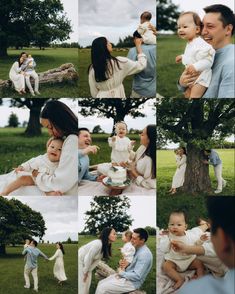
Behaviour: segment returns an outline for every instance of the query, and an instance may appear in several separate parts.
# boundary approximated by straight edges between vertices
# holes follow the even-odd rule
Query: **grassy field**
[[[90,97],[90,93],[88,81],[88,68],[91,62],[90,53],[90,49],[79,49],[79,59],[78,63],[79,73],[79,97]],[[132,78],[130,75],[129,77],[125,78],[124,83],[125,92],[127,97],[129,96],[131,92]],[[113,56],[127,56],[128,51],[113,51]]]
[[[173,150],[158,150],[157,153],[157,177],[158,197],[164,197],[170,194],[166,193],[171,188],[172,179],[176,169],[174,153]],[[234,180],[235,176],[234,167],[235,162],[234,153],[234,149],[218,149],[217,151],[223,163],[223,177],[227,182],[227,186],[223,190],[223,195],[235,195],[234,186]],[[210,175],[212,182],[212,187],[215,189],[217,185],[217,182],[214,175],[214,171],[212,166],[210,164]],[[181,193],[176,194],[181,196]],[[173,197],[176,198],[178,197]]]
[[[77,289],[77,244],[64,244],[65,251],[64,260],[65,270],[68,280],[63,286],[59,286],[56,280],[53,275],[53,269],[54,261],[47,262],[41,257],[38,258],[38,266],[39,288],[39,293],[45,294],[60,293],[66,293],[77,294],[78,290]],[[31,280],[31,290],[24,289],[24,279],[23,275],[24,265],[25,261],[22,255],[22,246],[12,247],[7,246],[7,255],[3,256],[0,256],[0,272],[1,282],[0,293],[14,294],[16,293],[18,294],[33,293],[32,286],[32,277]],[[41,250],[49,257],[53,255],[56,251],[55,244],[39,244],[38,247]]]
[[[54,49],[50,48],[46,48],[45,50],[41,50],[32,48],[25,48],[22,50],[8,50],[8,57],[3,59],[2,57],[0,60],[0,79],[9,79],[9,72],[12,65],[18,58],[18,57],[23,50],[31,54],[37,63],[36,72],[43,72],[53,68],[55,68],[65,63],[73,63],[77,71],[78,69],[78,49],[74,48],[58,48]],[[74,84],[48,85],[44,85],[40,86],[41,95],[36,97],[50,98],[71,97],[78,97],[78,81]],[[0,97],[9,97],[16,98],[20,95],[13,89],[8,89],[0,93]],[[24,96],[27,97],[32,97],[29,93]]]
[[[147,242],[147,245],[150,249],[153,255],[153,266],[143,285],[141,289],[143,289],[147,291],[147,293],[151,294],[156,293],[156,240],[155,236],[150,236]],[[118,265],[118,261],[120,260],[121,256],[119,248],[123,246],[123,241],[122,243],[121,238],[118,238],[116,242],[113,243],[112,248],[112,256],[108,262],[109,265],[114,269],[116,269]],[[79,235],[79,247],[95,239],[95,237],[91,236],[83,236]],[[94,294],[98,282],[94,275],[95,271],[93,271],[92,283],[90,291],[90,294]]]

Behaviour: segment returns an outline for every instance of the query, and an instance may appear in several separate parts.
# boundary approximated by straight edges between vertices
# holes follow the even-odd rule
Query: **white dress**
[[[59,191],[63,193],[63,195],[77,196],[78,194],[77,187],[78,189],[78,155],[77,151],[78,141],[78,137],[75,135],[69,135],[65,140],[63,144],[62,149],[60,160],[58,166],[52,175],[50,175],[43,173],[39,173],[35,181],[40,190],[47,192],[52,191]],[[47,188],[47,190],[44,189]]]
[[[151,29],[149,28],[150,22],[147,21],[139,25],[137,30],[139,34],[140,34],[143,39],[144,44],[155,45],[156,43],[156,37]]]
[[[130,243],[132,242],[127,242],[127,244],[126,242],[122,248],[121,247],[121,252],[125,260],[129,262],[130,263],[132,262],[135,254],[135,250],[136,251],[134,246]]]
[[[102,244],[101,240],[94,240],[85,245],[81,247],[80,248],[78,252],[79,272],[79,278],[78,285],[79,289],[78,293],[81,294],[89,294],[90,285],[91,285],[92,272],[102,258],[103,256],[101,252],[102,248]],[[88,273],[88,277],[85,283],[83,282],[83,278],[85,273]]]
[[[9,73],[9,77],[12,82],[13,82],[14,86],[14,88],[18,91],[25,89],[25,79],[24,75],[20,73],[21,71],[21,67],[20,69],[19,64],[17,60],[12,66]]]
[[[62,253],[61,249],[57,249],[55,253],[52,257],[49,258],[49,260],[54,260],[55,258],[55,262],[53,270],[54,277],[58,279],[60,281],[66,281],[67,279],[65,272],[64,265],[63,257],[63,253]]]
[[[177,155],[176,157],[176,161],[177,167],[176,171],[173,177],[172,186],[172,188],[178,188],[182,186],[183,186],[185,177],[186,164],[187,158],[185,154],[183,154],[182,157]]]
[[[182,56],[182,62],[185,66],[189,65],[193,65],[195,67],[196,71],[201,72],[201,73],[198,78],[194,83],[195,84],[199,84],[205,87],[208,87],[211,81],[212,73],[211,67],[212,67],[214,59],[215,53],[215,51],[212,46],[205,41],[200,37],[196,37],[192,42],[187,43],[184,54]]]
[[[113,64],[113,74],[108,80],[101,82],[96,82],[95,77],[94,70],[91,66],[89,73],[89,82],[91,97],[96,98],[126,98],[124,87],[122,83],[127,76],[141,72],[147,65],[147,60],[146,55],[142,53],[143,54],[138,54],[138,61],[133,61],[125,57],[118,56],[117,58],[120,62],[119,63],[120,71],[113,61],[111,61]]]
[[[108,139],[109,146],[112,148],[111,157],[111,161],[114,163],[127,162],[130,158],[130,152],[133,148],[132,143],[131,145],[131,140],[127,137],[120,138],[119,136],[116,136],[116,140],[114,142],[110,136]]]

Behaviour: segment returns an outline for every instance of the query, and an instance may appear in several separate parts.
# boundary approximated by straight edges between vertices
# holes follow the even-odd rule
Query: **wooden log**
[[[73,64],[71,63],[65,63],[67,64],[63,64],[57,68],[52,69],[48,69],[50,70],[44,72],[38,73],[39,77],[39,83],[42,84],[54,84],[63,83],[74,82],[78,80],[78,74]],[[0,90],[13,86],[11,81],[9,80],[0,80]],[[34,84],[34,80],[32,78],[30,83]]]

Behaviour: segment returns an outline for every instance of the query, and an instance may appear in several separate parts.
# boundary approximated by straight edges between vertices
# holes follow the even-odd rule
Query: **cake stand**
[[[105,185],[108,189],[109,187],[109,196],[111,196],[120,195],[124,189],[128,187],[130,184],[130,179],[126,179],[128,180],[124,183],[126,184],[120,185],[115,185],[111,183],[113,182],[111,182],[109,177],[105,177],[102,181],[103,185]]]

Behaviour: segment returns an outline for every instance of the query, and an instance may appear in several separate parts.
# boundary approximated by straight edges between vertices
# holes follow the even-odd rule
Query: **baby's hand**
[[[131,144],[133,147],[136,142],[135,140],[131,140]]]
[[[116,140],[116,136],[113,136],[112,138],[112,142],[115,142]]]
[[[24,171],[24,167],[22,166],[18,166],[18,167],[14,169],[16,173],[21,172],[19,171]]]
[[[187,73],[191,74],[195,74],[197,72],[194,66],[193,65],[189,65],[186,67]]]
[[[84,153],[86,154],[93,153],[91,154],[96,154],[97,152],[100,148],[96,145],[91,145],[89,146],[84,149]]]
[[[180,63],[182,60],[182,55],[178,55],[177,57],[176,55],[175,61],[176,63]]]
[[[202,234],[204,235],[201,235],[200,239],[201,241],[205,241],[209,240],[209,238],[207,234]]]

